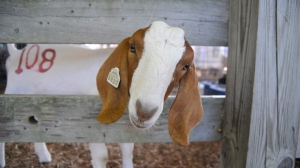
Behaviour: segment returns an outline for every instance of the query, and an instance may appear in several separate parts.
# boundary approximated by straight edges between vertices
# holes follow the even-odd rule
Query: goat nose
[[[141,101],[138,99],[136,103],[137,115],[140,121],[143,122],[148,120],[153,116],[156,111],[157,111],[158,107],[156,107],[151,110],[148,109],[146,109],[150,107],[145,108],[147,107],[144,107],[143,109]]]

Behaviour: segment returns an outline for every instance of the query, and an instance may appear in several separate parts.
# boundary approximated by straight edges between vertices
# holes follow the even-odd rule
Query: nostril
[[[153,116],[156,111],[157,111],[158,107],[156,107],[151,110],[147,110],[147,109],[142,107],[142,102],[141,104],[140,100],[137,100],[136,104],[137,114],[138,117],[141,122],[147,121],[148,120]]]
[[[137,111],[137,115],[139,119],[139,120],[143,122],[148,120],[153,116],[154,112],[154,111],[147,112]]]

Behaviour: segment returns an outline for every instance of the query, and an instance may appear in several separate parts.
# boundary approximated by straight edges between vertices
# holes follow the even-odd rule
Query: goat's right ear
[[[102,109],[100,113],[97,118],[99,122],[107,124],[117,121],[121,117],[125,110],[128,102],[129,97],[129,93],[128,68],[128,60],[129,42],[129,38],[124,39],[102,65],[97,75],[97,87],[100,97],[102,101]],[[114,68],[119,68],[120,81],[117,87],[112,86],[107,80],[108,76],[110,72]]]

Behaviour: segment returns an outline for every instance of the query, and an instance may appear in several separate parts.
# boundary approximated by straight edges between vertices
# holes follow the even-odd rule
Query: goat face
[[[114,122],[120,118],[125,110],[128,100],[129,117],[133,125],[138,128],[143,129],[148,128],[155,124],[163,109],[163,103],[170,93],[175,84],[179,82],[179,86],[178,93],[169,113],[169,132],[174,142],[181,145],[188,145],[188,135],[191,129],[199,123],[203,115],[201,101],[197,83],[197,79],[193,62],[193,50],[185,39],[183,30],[179,28],[171,27],[163,22],[154,22],[148,27],[137,31],[130,37],[123,40],[112,54],[101,67],[97,76],[97,84],[99,93],[103,103],[102,110],[97,119],[103,123],[109,123]],[[115,88],[105,81],[110,71],[113,67],[119,67],[120,79],[119,85]]]

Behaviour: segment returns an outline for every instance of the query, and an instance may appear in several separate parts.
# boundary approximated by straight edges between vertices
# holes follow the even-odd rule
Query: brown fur
[[[174,143],[184,146],[189,146],[189,141],[188,139],[190,131],[200,122],[203,116],[203,111],[202,104],[198,87],[198,81],[196,73],[196,69],[193,62],[194,54],[193,50],[187,41],[185,41],[186,50],[183,55],[182,58],[177,65],[175,71],[173,75],[174,80],[172,81],[167,90],[167,94],[165,96],[165,100],[175,84],[179,82],[179,87],[178,92],[174,101],[170,109],[168,126],[170,135]],[[188,64],[190,65],[184,72],[183,67]]]
[[[97,119],[102,123],[108,124],[117,121],[123,114],[129,100],[129,89],[131,85],[132,76],[134,71],[137,67],[142,54],[144,44],[143,39],[147,28],[141,29],[135,32],[132,36],[125,39],[121,42],[115,50],[105,62],[100,69],[97,75],[97,86],[103,105],[102,109]],[[198,88],[198,83],[195,68],[193,61],[194,54],[192,49],[187,40],[185,43],[186,49],[180,61],[179,61],[173,74],[174,79],[170,84],[166,92],[164,99],[166,100],[176,83],[179,83],[179,89],[175,100],[169,112],[169,129],[170,135],[174,142],[179,145],[186,146],[189,144],[188,137],[190,132],[201,120],[203,116],[203,112],[202,105]],[[120,70],[120,74],[121,80],[118,88],[115,88],[108,83],[106,79],[110,70],[117,66]],[[130,47],[133,43],[136,45],[136,52],[134,53],[130,52]],[[185,65],[190,65],[185,69]]]
[[[129,98],[129,89],[131,84],[131,80],[133,75],[133,71],[137,68],[138,62],[141,57],[143,48],[142,48],[144,44],[143,41],[144,34],[147,29],[146,27],[145,29],[141,29],[134,33],[132,37],[129,37],[123,40],[109,57],[103,64],[100,69],[97,75],[97,88],[101,99],[103,103],[101,113],[98,115],[97,120],[102,123],[108,124],[117,121],[121,117],[124,112],[128,102]],[[109,84],[106,80],[109,73],[111,69],[117,67],[120,69],[120,76],[121,80],[118,88],[115,88]],[[131,53],[130,48],[131,44],[135,44],[137,47],[136,53]]]

